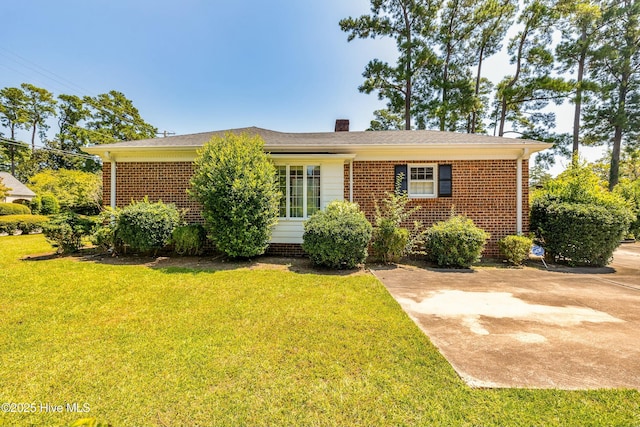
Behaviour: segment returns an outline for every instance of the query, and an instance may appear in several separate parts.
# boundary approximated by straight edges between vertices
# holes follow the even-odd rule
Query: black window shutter
[[[452,197],[452,165],[438,165],[438,197]]]
[[[398,178],[399,175],[402,174],[402,179],[400,188],[401,192],[407,192],[408,188],[407,182],[408,170],[407,165],[395,165],[394,168],[394,191],[395,189],[395,183],[397,182]]]

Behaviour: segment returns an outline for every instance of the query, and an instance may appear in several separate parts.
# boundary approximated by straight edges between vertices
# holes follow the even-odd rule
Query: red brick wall
[[[190,222],[202,222],[201,211],[199,204],[190,198],[186,191],[189,187],[189,182],[193,172],[193,164],[189,162],[136,162],[132,163],[116,163],[116,206],[121,207],[130,204],[132,200],[141,200],[147,195],[152,202],[161,200],[165,203],[173,203],[180,209],[187,209],[186,220]],[[106,162],[103,165],[103,205],[110,206],[110,190],[111,164]]]
[[[354,161],[353,166],[354,185],[353,189],[354,199],[366,213],[369,219],[373,221],[374,207],[373,200],[384,198],[385,192],[394,190],[394,165],[412,163],[451,164],[453,177],[453,198],[413,199],[409,206],[422,206],[410,221],[419,220],[426,226],[448,218],[452,206],[455,206],[456,212],[467,215],[479,226],[492,234],[484,256],[498,256],[497,240],[516,231],[516,160],[438,161]],[[193,170],[193,164],[189,162],[136,162],[134,163],[117,163],[117,207],[127,206],[133,200],[141,200],[147,195],[151,201],[161,200],[166,203],[174,203],[179,209],[188,209],[186,219],[190,222],[202,222],[199,204],[190,198],[186,192]],[[523,231],[527,232],[529,227],[528,202],[528,162],[523,160]],[[110,204],[110,163],[105,162],[103,166],[103,202],[106,207]],[[349,199],[349,165],[344,166],[344,198]],[[281,248],[274,248],[274,252],[288,253],[294,250],[286,245]]]
[[[426,226],[447,219],[453,206],[457,213],[466,215],[474,221],[478,226],[492,234],[483,256],[495,257],[499,255],[497,241],[507,235],[516,233],[516,160],[435,161],[354,161],[353,166],[353,188],[354,202],[358,203],[371,222],[375,211],[374,200],[385,197],[385,193],[393,191],[395,182],[394,165],[411,163],[452,164],[453,196],[445,198],[411,199],[409,207],[422,206],[409,220],[409,226],[415,220],[420,220]],[[527,232],[529,227],[528,208],[528,162],[523,160],[523,231]],[[345,165],[344,172],[345,187],[344,194],[345,199],[349,199],[349,165]]]

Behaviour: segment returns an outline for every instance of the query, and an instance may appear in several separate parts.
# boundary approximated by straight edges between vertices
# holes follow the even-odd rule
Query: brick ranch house
[[[396,174],[404,173],[403,188],[407,190],[411,206],[422,206],[410,220],[420,220],[426,226],[448,218],[452,208],[470,218],[480,227],[492,234],[483,256],[498,256],[497,241],[507,235],[528,232],[528,160],[531,154],[549,148],[550,144],[528,140],[424,130],[400,131],[348,132],[348,120],[337,120],[336,132],[314,133],[284,133],[254,127],[91,146],[84,151],[100,156],[103,161],[104,205],[121,207],[148,196],[151,201],[161,200],[187,210],[186,219],[191,222],[202,222],[199,205],[186,195],[197,150],[214,136],[223,135],[227,132],[257,134],[265,140],[265,148],[276,167],[279,186],[284,196],[280,205],[280,218],[273,231],[269,253],[288,255],[301,254],[303,223],[311,214],[334,200],[348,200],[358,203],[371,222],[374,215],[374,202],[394,190]]]

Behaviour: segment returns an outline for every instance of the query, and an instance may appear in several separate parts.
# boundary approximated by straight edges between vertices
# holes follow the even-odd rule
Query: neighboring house
[[[6,187],[10,188],[10,190],[4,201],[8,203],[17,203],[28,202],[32,200],[36,195],[35,193],[9,173],[5,172],[0,172],[0,180]]]
[[[408,191],[411,206],[422,206],[410,220],[421,220],[426,226],[448,218],[452,209],[471,218],[478,226],[492,234],[484,256],[498,256],[497,240],[507,235],[528,232],[528,160],[531,154],[552,146],[538,141],[424,130],[348,132],[348,120],[337,120],[335,133],[284,133],[254,127],[92,146],[84,150],[89,153],[99,155],[103,161],[104,204],[121,207],[146,196],[189,209],[186,220],[201,223],[200,206],[187,195],[197,149],[213,137],[228,132],[258,134],[265,140],[265,147],[276,167],[279,185],[284,196],[280,206],[280,219],[274,229],[269,253],[300,254],[304,219],[334,200],[348,200],[358,203],[369,219],[373,221],[375,202],[394,190],[396,175],[404,174],[403,188]]]

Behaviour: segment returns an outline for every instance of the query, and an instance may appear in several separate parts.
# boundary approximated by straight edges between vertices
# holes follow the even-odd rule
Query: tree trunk
[[[411,24],[406,7],[406,5],[403,5],[403,14],[405,29],[407,36],[407,52],[406,75],[405,111],[405,130],[411,130],[411,119],[412,85],[412,69],[411,65],[412,55],[412,47]]]
[[[502,98],[499,125],[499,129],[498,136],[502,137],[504,134],[504,130],[506,118],[507,108],[507,102],[506,97],[503,96]]]
[[[574,113],[572,161],[575,165],[578,161],[581,114],[582,96],[583,90],[582,85],[585,67],[586,57],[586,48],[585,44],[587,37],[586,28],[583,28],[581,34],[581,43],[582,41],[580,56],[578,63],[577,84]]]
[[[31,141],[32,148],[32,152],[35,151],[35,138],[37,126],[37,122],[34,122],[33,125]]]
[[[10,153],[11,165],[11,173],[14,177],[15,175],[15,152],[17,148],[13,143],[15,140],[15,125],[16,124],[12,123],[10,128],[11,132],[11,139],[12,143],[9,144]]]
[[[619,178],[619,162],[621,150],[622,131],[622,127],[618,124],[615,128],[615,132],[613,141],[613,145],[611,162],[610,166],[609,183],[609,190],[613,191],[614,187],[618,184]]]
[[[481,78],[481,72],[485,45],[483,44],[479,53],[479,60],[477,69],[477,73],[475,87],[475,93],[476,99],[479,95]],[[477,121],[478,120],[477,115],[477,111],[474,109],[471,116],[471,120],[470,133],[476,133]]]
[[[623,125],[620,121],[620,116],[626,116],[626,99],[628,88],[629,74],[623,73],[621,77],[617,113],[618,118],[616,120],[615,130],[614,134],[609,179],[609,190],[612,191],[619,181],[619,165],[621,152],[621,148],[623,129]]]

